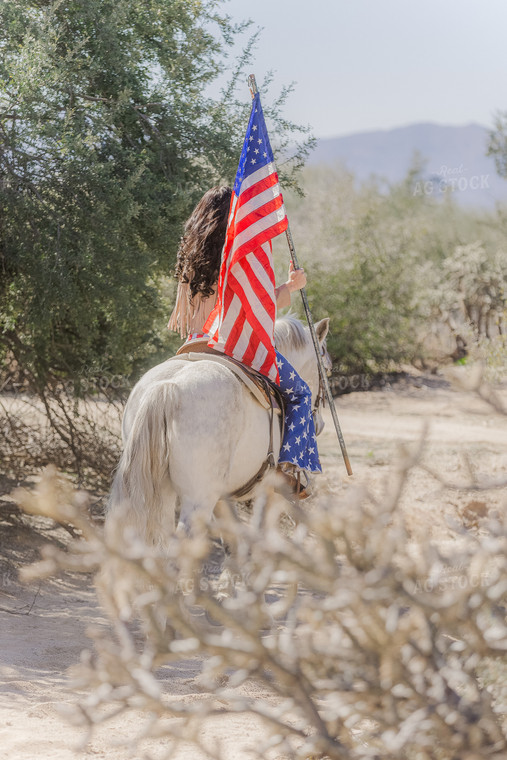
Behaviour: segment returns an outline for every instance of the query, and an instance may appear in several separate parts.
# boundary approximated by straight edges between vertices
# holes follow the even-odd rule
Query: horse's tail
[[[106,515],[106,534],[114,534],[115,540],[128,540],[139,538],[149,544],[159,543],[169,533],[174,522],[174,498],[169,477],[169,439],[171,424],[170,419],[174,403],[175,385],[170,381],[162,381],[155,384],[142,400],[136,413],[113,482]]]

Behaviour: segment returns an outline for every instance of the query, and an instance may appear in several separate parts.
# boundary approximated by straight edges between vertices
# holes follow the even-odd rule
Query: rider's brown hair
[[[212,294],[218,279],[222,249],[224,244],[232,189],[226,186],[216,186],[206,192],[197,205],[186,223],[177,256],[175,275],[178,280],[189,285],[191,300],[198,294],[206,297]]]

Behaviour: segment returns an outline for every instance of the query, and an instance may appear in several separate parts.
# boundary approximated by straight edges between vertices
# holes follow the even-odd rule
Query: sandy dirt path
[[[132,717],[122,718],[95,736],[82,755],[77,750],[84,737],[84,729],[71,725],[61,712],[76,701],[76,694],[69,690],[68,669],[79,661],[82,650],[91,647],[86,632],[90,625],[107,626],[107,621],[97,602],[91,578],[84,576],[68,576],[27,587],[19,586],[13,569],[4,562],[0,567],[0,759],[5,760],[74,760],[79,757],[119,759],[131,757],[127,749],[116,745],[138,728]],[[484,474],[494,479],[507,478],[507,418],[497,415],[481,400],[428,379],[424,382],[340,397],[335,403],[355,475],[347,477],[329,413],[319,445],[324,472],[319,481],[320,491],[334,498],[338,509],[341,496],[359,483],[366,483],[371,492],[381,497],[400,442],[405,445],[418,440],[427,425],[427,439],[421,463],[452,483],[467,483],[470,464],[480,478]],[[452,536],[446,521],[448,517],[465,521],[473,518],[473,514],[499,508],[506,503],[506,489],[475,495],[443,487],[423,466],[412,471],[401,498],[414,541],[452,541]],[[262,726],[250,718],[234,716],[203,726],[203,742],[212,748],[221,738],[226,758],[241,760],[249,758],[248,746],[255,745],[262,733]],[[200,662],[191,659],[158,674],[167,693],[192,700]],[[8,527],[19,564],[36,557],[36,547],[22,545],[30,534]],[[196,760],[203,756],[190,746],[182,746],[175,757]],[[164,747],[153,742],[145,745],[156,758]],[[49,527],[43,527],[49,538],[54,538]],[[501,393],[507,407],[507,390]]]

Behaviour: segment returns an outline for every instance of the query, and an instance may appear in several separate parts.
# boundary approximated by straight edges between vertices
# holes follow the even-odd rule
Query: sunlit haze
[[[255,52],[252,70],[260,83],[268,70],[275,71],[273,90],[295,81],[295,89],[285,108],[285,115],[298,123],[310,125],[316,137],[328,137],[424,122],[457,125],[474,122],[490,127],[496,111],[507,108],[507,47],[504,40],[507,23],[507,3],[502,0],[301,0],[230,0],[221,7],[235,20],[253,19],[252,29],[264,27]]]

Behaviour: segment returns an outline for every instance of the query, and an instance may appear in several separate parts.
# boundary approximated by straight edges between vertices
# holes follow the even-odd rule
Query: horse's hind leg
[[[124,621],[140,619],[146,635],[160,637],[168,627],[167,613],[162,604],[149,604],[150,610],[140,608],[139,604],[149,590],[159,583],[166,592],[171,585],[174,574],[170,572],[170,558],[169,545],[175,534],[175,516],[176,494],[168,475],[165,475],[154,490],[153,498],[146,498],[142,509],[136,509],[136,505],[126,498],[121,502],[113,502],[106,521],[106,539],[113,550],[105,562],[97,578],[97,588],[104,607],[111,610],[114,616]],[[139,540],[146,547],[144,551],[154,550],[167,564],[167,576],[162,569],[160,576],[154,578],[152,583],[148,576],[140,572],[137,563],[138,550],[134,552],[134,561],[130,560],[131,550]]]
[[[181,500],[181,506],[177,530],[178,533],[188,535],[191,531],[194,521],[197,517],[207,524],[211,521],[214,508],[218,500],[219,496],[214,494],[207,494],[204,496],[186,495],[182,495]]]

